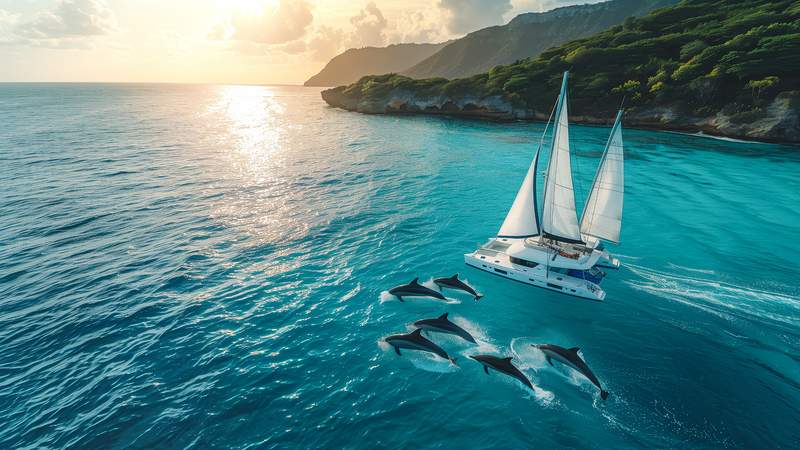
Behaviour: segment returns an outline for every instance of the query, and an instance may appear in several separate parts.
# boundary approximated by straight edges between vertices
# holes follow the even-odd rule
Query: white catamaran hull
[[[607,295],[598,285],[606,274],[599,267],[618,268],[620,263],[604,249],[601,241],[619,243],[621,226],[624,188],[624,162],[621,126],[622,110],[619,111],[604,151],[580,220],[577,215],[571,165],[567,93],[568,72],[565,72],[554,111],[552,137],[542,199],[541,218],[539,214],[537,187],[537,169],[539,157],[549,125],[549,120],[521,186],[496,236],[477,250],[464,256],[466,264],[481,270],[526,284],[569,295],[600,301]]]
[[[464,255],[465,263],[470,266],[499,276],[533,286],[573,296],[599,301],[605,300],[606,294],[599,285],[587,280],[568,275],[566,269],[551,267],[545,264],[538,264],[530,261],[514,258],[517,263],[511,261],[513,257],[506,253],[503,248],[507,244],[499,243],[495,244],[496,240],[490,240],[487,244],[473,252]]]

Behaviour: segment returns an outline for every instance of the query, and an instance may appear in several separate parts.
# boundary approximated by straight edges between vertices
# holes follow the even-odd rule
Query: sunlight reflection
[[[276,93],[276,88],[265,86],[231,86],[219,86],[217,99],[208,109],[209,125],[216,129],[215,145],[231,171],[237,175],[227,180],[233,183],[224,197],[213,206],[212,215],[227,225],[243,231],[252,238],[238,244],[246,247],[274,242],[288,237],[305,235],[309,226],[303,220],[295,215],[301,211],[296,207],[297,193],[292,187],[293,179],[287,174],[286,161],[292,127],[285,106]]]
[[[280,148],[279,143],[282,133],[280,118],[285,112],[283,105],[276,100],[272,89],[264,86],[222,86],[220,90],[220,100],[216,108],[223,113],[228,123],[228,132],[236,143],[236,149],[245,159],[246,169],[254,176],[258,171],[263,174],[265,167],[276,162],[273,158]]]

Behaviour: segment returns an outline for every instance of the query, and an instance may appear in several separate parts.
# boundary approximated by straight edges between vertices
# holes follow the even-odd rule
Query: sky
[[[594,3],[600,0],[133,0],[0,0],[0,81],[167,82],[253,84],[300,84],[321,69],[330,58],[349,48],[411,42],[442,42],[487,26],[505,23],[519,13],[544,11],[569,4]]]

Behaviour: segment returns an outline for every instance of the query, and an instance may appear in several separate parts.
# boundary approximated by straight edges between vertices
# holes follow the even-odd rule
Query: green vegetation
[[[398,88],[423,96],[443,95],[450,97],[503,95],[521,108],[549,111],[559,87],[562,71],[570,70],[570,105],[575,114],[612,115],[624,95],[627,107],[648,106],[668,106],[697,115],[709,115],[721,110],[743,120],[764,108],[781,92],[799,90],[800,83],[800,0],[685,0],[676,5],[660,9],[644,17],[626,19],[624,23],[588,38],[576,40],[543,52],[537,57],[494,68],[483,74],[448,81],[442,78],[415,80],[394,74],[365,77],[342,92],[352,98],[377,100]]]
[[[452,42],[434,54],[400,73],[416,79],[434,77],[459,78],[483,73],[498,65],[509,64],[524,58],[535,57],[548,48],[566,43],[574,39],[587,37],[622,23],[626,18],[643,16],[658,8],[675,4],[679,0],[608,0],[597,3],[567,6],[540,13],[524,13],[517,16],[507,24],[480,29]]]

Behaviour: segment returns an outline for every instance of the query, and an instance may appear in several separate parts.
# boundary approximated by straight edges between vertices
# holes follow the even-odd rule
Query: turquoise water
[[[0,86],[0,448],[524,448],[720,448],[793,448],[800,439],[800,278],[795,256],[800,252],[800,152],[797,147],[730,142],[663,132],[627,130],[626,197],[622,244],[615,249],[626,266],[606,278],[607,301],[599,304],[520,285],[465,267],[462,255],[496,232],[529,163],[540,124],[498,124],[435,118],[365,116],[327,108],[316,89],[291,87],[146,85],[10,85]],[[478,337],[478,348],[440,335],[433,338],[459,360],[457,368],[408,350],[401,358],[379,343],[382,336],[407,330],[409,322],[446,313]],[[383,291],[418,276],[422,281],[459,272],[487,296],[479,302],[450,292],[448,303],[425,300],[394,301]],[[536,342],[576,346],[612,395],[603,403],[591,385],[565,370],[551,368],[527,344]],[[608,129],[574,126],[572,130],[579,204],[584,198]],[[513,355],[536,386],[535,393],[496,372],[488,377],[468,355],[479,352]]]

